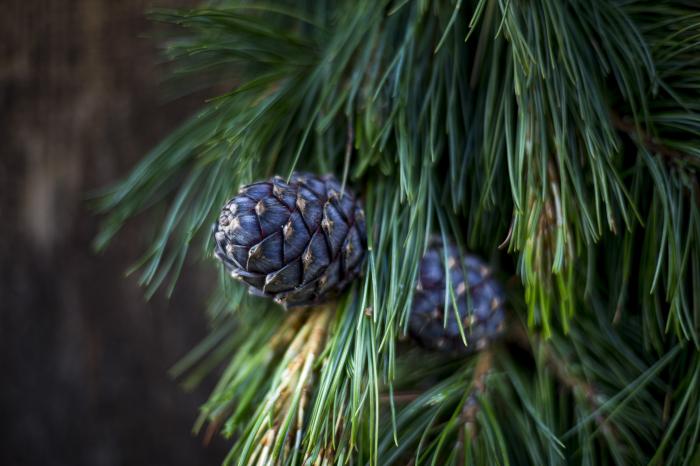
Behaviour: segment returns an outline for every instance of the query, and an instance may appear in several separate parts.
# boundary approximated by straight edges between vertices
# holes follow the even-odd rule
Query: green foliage
[[[211,257],[209,226],[240,184],[298,169],[336,173],[362,195],[367,215],[369,251],[364,276],[331,312],[321,352],[310,351],[312,317],[284,317],[261,300],[248,297],[224,276],[211,304],[213,334],[174,370],[191,386],[220,364],[225,370],[198,422],[235,439],[228,462],[235,465],[272,457],[284,464],[401,464],[412,457],[416,464],[691,464],[699,458],[700,306],[700,67],[700,6],[684,0],[472,0],[245,2],[225,0],[187,11],[158,11],[153,18],[171,25],[165,48],[175,82],[183,92],[210,90],[212,99],[152,152],[120,183],[102,192],[96,207],[107,215],[95,246],[104,248],[127,220],[144,211],[163,212],[162,225],[152,245],[136,265],[149,296],[165,283],[171,291],[194,243],[198,252]],[[513,321],[526,320],[530,344],[508,344],[492,349],[493,367],[481,375],[479,357],[456,361],[408,352],[396,341],[407,327],[418,262],[432,233],[453,238],[464,248],[487,255],[520,285],[511,289]],[[294,373],[293,390],[282,408],[275,405],[299,354],[313,354],[312,370]],[[299,329],[298,354],[275,343]],[[273,447],[259,450],[267,426],[275,426]],[[410,403],[392,395],[404,390],[421,391]]]

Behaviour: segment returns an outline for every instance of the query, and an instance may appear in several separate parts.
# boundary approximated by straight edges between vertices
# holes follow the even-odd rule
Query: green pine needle
[[[128,220],[146,211],[160,225],[151,245],[133,267],[149,296],[163,287],[169,295],[190,255],[211,257],[210,226],[241,184],[298,170],[335,174],[363,198],[368,228],[368,252],[364,274],[332,308],[322,345],[288,379],[286,370],[296,359],[279,340],[305,348],[314,340],[306,324],[315,318],[286,316],[231,282],[224,274],[210,304],[213,334],[172,370],[190,388],[219,366],[224,370],[195,426],[232,438],[230,465],[272,460],[285,464],[637,464],[695,464],[700,456],[700,358],[700,142],[700,7],[685,0],[472,0],[245,2],[224,0],[189,10],[157,10],[152,17],[170,26],[163,40],[177,95],[209,89],[211,99],[140,162],[124,180],[98,194],[94,206],[105,217],[94,247],[104,249]],[[408,349],[399,340],[407,331],[419,262],[432,235],[455,239],[461,248],[485,255],[508,276],[513,322],[527,321],[529,350],[509,342],[494,348],[493,363],[481,381],[479,357],[451,360]]]

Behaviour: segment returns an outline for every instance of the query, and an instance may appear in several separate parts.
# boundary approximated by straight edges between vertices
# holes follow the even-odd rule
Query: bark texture
[[[174,297],[169,302],[160,295],[147,303],[133,278],[124,278],[124,269],[137,258],[153,232],[134,222],[104,254],[96,255],[89,248],[99,222],[85,205],[86,194],[123,176],[149,148],[172,129],[200,102],[195,98],[164,103],[160,85],[163,70],[156,66],[157,52],[152,41],[143,36],[153,28],[143,15],[151,3],[135,0],[81,0],[73,1],[9,0],[0,19],[0,387],[0,465],[175,465],[218,464],[225,454],[221,442],[205,448],[189,432],[204,391],[186,395],[167,374],[167,369],[206,333],[203,306],[214,267],[187,267]],[[179,3],[167,0],[166,7]]]

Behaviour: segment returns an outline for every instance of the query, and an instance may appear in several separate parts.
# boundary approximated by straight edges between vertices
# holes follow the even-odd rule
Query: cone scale
[[[226,203],[213,227],[216,257],[220,259],[233,277],[245,283],[253,294],[270,297],[287,307],[314,305],[327,300],[342,292],[360,272],[366,249],[366,234],[363,209],[360,202],[349,189],[342,190],[339,182],[331,175],[294,174],[288,182],[278,177],[244,186],[236,196]]]
[[[441,241],[434,240],[421,260],[419,273],[409,323],[409,335],[424,348],[456,354],[468,354],[485,348],[491,342],[499,337],[503,331],[505,318],[505,295],[501,286],[492,275],[491,269],[478,257],[471,255],[460,255],[457,246],[450,244],[445,248]],[[460,323],[467,340],[466,346],[460,332]],[[449,284],[451,291],[446,292],[447,283],[446,270],[449,275]],[[456,312],[459,316],[460,322],[456,319]],[[445,307],[446,295],[449,300]]]

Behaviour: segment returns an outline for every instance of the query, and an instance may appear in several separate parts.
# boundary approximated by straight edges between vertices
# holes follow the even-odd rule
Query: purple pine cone
[[[409,322],[409,331],[411,336],[424,347],[451,353],[467,354],[482,349],[502,333],[505,319],[505,295],[501,286],[491,275],[491,271],[483,261],[472,255],[460,256],[457,247],[451,244],[447,248],[447,268],[450,275],[450,285],[453,291],[447,296],[455,296],[458,312],[467,341],[467,347],[462,340],[455,314],[454,305],[451,301],[446,309],[444,305],[446,284],[444,259],[445,252],[441,241],[434,241],[421,260],[418,280]],[[447,324],[445,325],[445,310],[447,314]]]
[[[279,177],[245,186],[226,204],[213,228],[216,256],[222,261],[233,277],[246,283],[252,293],[273,298],[288,307],[315,304],[338,294],[359,274],[366,251],[366,235],[363,210],[360,202],[346,187],[341,196],[341,184],[332,175],[320,176],[299,173],[293,175],[288,184]]]

